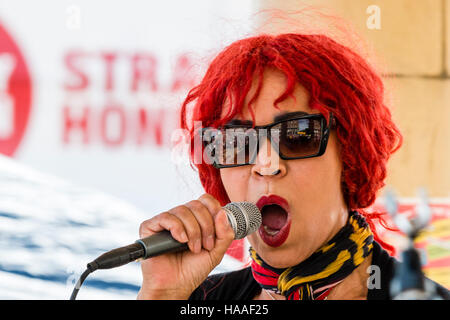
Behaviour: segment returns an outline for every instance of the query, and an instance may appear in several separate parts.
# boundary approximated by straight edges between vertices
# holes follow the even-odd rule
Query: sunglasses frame
[[[223,130],[236,128],[240,128],[255,129],[258,133],[259,137],[259,130],[266,129],[268,133],[267,135],[267,139],[270,139],[271,144],[277,143],[273,141],[271,134],[271,128],[279,124],[284,122],[305,119],[319,119],[321,122],[321,139],[319,149],[317,153],[313,155],[296,157],[285,157],[281,152],[278,146],[278,155],[280,159],[287,160],[291,160],[311,158],[318,157],[324,154],[328,143],[329,137],[331,131],[335,126],[336,122],[332,112],[329,112],[329,118],[328,125],[326,125],[326,120],[324,116],[320,113],[316,114],[310,114],[301,116],[297,116],[292,118],[280,120],[267,125],[250,127],[241,125],[234,125],[232,124],[217,128],[218,129]],[[259,143],[258,141],[256,153],[252,157],[249,163],[241,164],[226,164],[224,165],[218,164],[214,161],[212,165],[216,168],[219,169],[237,167],[254,164],[254,163],[259,152]],[[206,130],[211,128],[202,128],[202,134]]]

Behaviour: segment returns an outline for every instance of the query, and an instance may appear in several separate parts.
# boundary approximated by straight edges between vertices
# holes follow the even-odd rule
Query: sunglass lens
[[[306,118],[304,119],[289,120],[276,125],[273,129],[278,128],[279,132],[279,146],[281,155],[286,158],[296,158],[313,156],[319,153],[322,136],[322,121],[318,118]]]
[[[238,165],[247,164],[251,163],[253,158],[256,153],[257,143],[257,132],[253,129],[247,129],[240,128],[236,129],[226,129],[224,133],[224,140],[223,146],[220,153],[219,160],[219,164],[224,165]]]
[[[206,139],[207,143],[204,140],[205,154],[209,160],[221,166],[227,166],[242,165],[252,163],[256,155],[258,142],[257,139],[258,135],[254,129],[234,128],[229,128],[225,129],[213,129],[209,132],[211,137]]]

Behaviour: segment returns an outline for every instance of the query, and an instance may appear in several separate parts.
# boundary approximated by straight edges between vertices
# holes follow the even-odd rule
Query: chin
[[[276,251],[276,252],[260,254],[260,255],[264,261],[272,267],[275,268],[282,268],[280,269],[291,267],[296,265],[300,262],[295,259],[292,259],[292,255],[287,254],[281,251]],[[290,258],[285,258],[288,257]]]
[[[279,247],[272,247],[267,245],[260,239],[256,239],[256,241],[251,241],[251,245],[262,259],[273,268],[285,268],[290,267],[296,265],[300,262],[302,258],[297,256],[299,253],[292,249],[298,249],[298,245],[291,245],[287,242]]]

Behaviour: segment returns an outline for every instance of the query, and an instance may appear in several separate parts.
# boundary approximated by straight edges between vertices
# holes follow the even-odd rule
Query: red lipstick
[[[262,196],[257,202],[256,205],[262,213],[263,221],[258,231],[261,238],[266,244],[272,247],[279,247],[285,242],[289,234],[291,223],[291,221],[289,205],[286,199],[276,195],[270,195],[266,196]]]

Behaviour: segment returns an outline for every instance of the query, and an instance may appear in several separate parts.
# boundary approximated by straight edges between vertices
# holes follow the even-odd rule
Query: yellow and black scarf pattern
[[[323,292],[349,275],[354,269],[360,265],[371,252],[373,247],[373,235],[364,217],[355,211],[349,212],[349,218],[347,223],[332,239],[317,250],[308,258],[295,266],[283,269],[273,268],[263,261],[253,248],[250,247],[250,256],[253,260],[251,265],[254,278],[265,289],[274,291],[285,296],[291,300],[313,300],[318,298]]]

